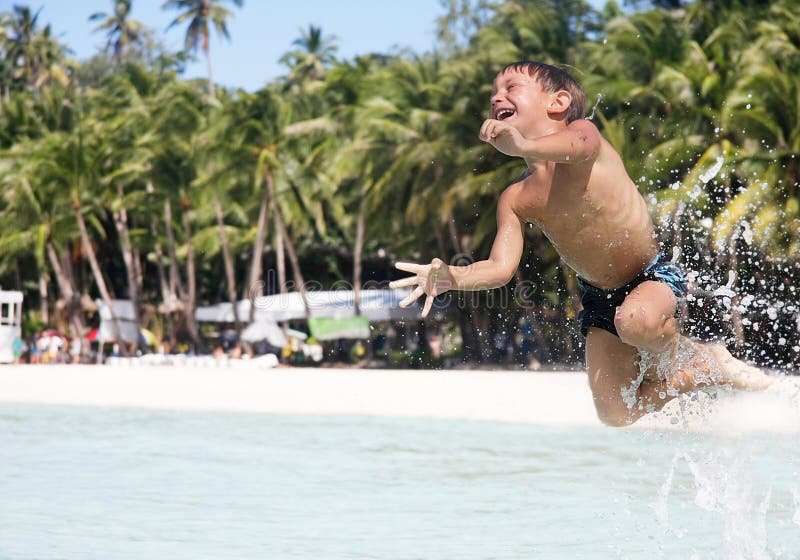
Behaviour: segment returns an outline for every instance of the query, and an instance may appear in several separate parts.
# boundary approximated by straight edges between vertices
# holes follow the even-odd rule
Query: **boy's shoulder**
[[[523,191],[526,179],[532,175],[531,171],[526,167],[524,171],[507,185],[500,194],[499,199],[501,203],[510,204],[516,207],[516,202],[521,195]]]

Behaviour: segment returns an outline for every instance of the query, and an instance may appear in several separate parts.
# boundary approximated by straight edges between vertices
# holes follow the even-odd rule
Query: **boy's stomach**
[[[658,254],[659,248],[652,233],[652,228],[632,234],[629,229],[618,234],[601,233],[587,230],[568,232],[549,232],[543,228],[544,233],[551,241],[566,264],[571,268],[584,280],[600,289],[616,289],[626,284],[644,270]]]

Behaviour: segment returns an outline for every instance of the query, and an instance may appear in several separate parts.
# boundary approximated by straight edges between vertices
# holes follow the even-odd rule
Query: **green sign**
[[[352,316],[354,317],[336,318],[311,317],[308,321],[309,328],[312,336],[321,341],[341,339],[366,339],[370,337],[369,321],[366,316]]]

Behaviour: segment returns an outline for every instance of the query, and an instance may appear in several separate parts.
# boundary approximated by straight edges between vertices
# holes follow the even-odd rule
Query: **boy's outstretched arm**
[[[601,144],[601,136],[595,125],[586,119],[575,120],[564,129],[554,133],[534,138],[526,138],[512,125],[499,120],[487,119],[482,126],[480,133],[480,139],[492,145],[498,150],[510,156],[549,161],[560,163],[575,164],[594,160],[599,152]]]
[[[479,290],[496,288],[504,285],[513,277],[521,258],[524,241],[524,223],[513,210],[512,201],[515,191],[520,185],[512,185],[502,194],[498,203],[497,216],[498,230],[488,259],[463,266],[449,266],[440,259],[433,259],[430,264],[422,264],[399,262],[395,264],[396,268],[416,274],[414,276],[391,282],[389,287],[394,288],[416,286],[412,293],[399,304],[405,308],[422,295],[426,295],[421,317],[427,317],[435,297],[449,290]]]

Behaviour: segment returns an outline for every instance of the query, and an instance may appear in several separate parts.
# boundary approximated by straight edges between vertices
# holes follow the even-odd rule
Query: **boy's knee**
[[[620,339],[627,344],[638,347],[645,346],[649,346],[652,342],[663,338],[666,323],[668,318],[661,316],[655,316],[651,313],[647,313],[643,310],[631,310],[624,307],[619,307],[615,313],[614,322],[616,328]]]

